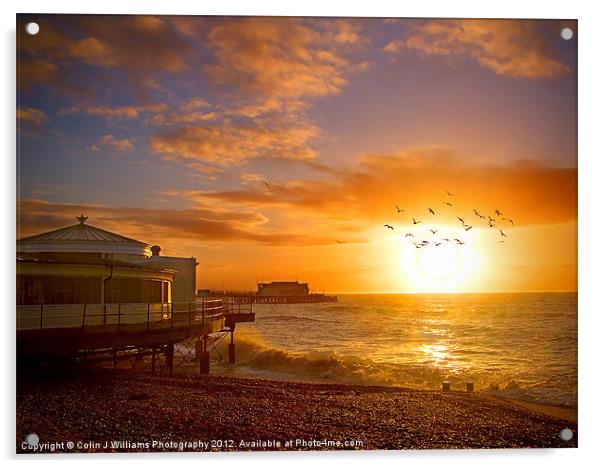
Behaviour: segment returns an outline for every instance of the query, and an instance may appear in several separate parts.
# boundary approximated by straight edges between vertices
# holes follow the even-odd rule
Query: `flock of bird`
[[[502,223],[507,223],[507,225],[514,225],[514,220],[505,216],[499,209],[494,209],[494,216],[483,214],[478,209],[472,209],[473,214],[479,221],[484,220],[486,225],[490,228],[499,229],[499,243],[505,243],[508,237],[500,225]],[[441,245],[445,242],[454,243],[458,245],[464,245],[467,243],[459,238],[432,238],[437,235],[438,230],[432,228],[427,230],[432,234],[430,240],[422,240],[417,243],[417,235],[411,232],[405,233],[404,237],[410,240],[417,249],[429,246],[437,247]],[[456,216],[456,218],[461,224],[465,232],[472,230],[474,225],[467,223],[467,218]],[[446,192],[448,199],[442,203],[450,209],[454,206],[452,202],[455,195],[447,190]],[[422,220],[411,217],[412,225],[422,224]],[[425,211],[431,216],[436,216],[435,210],[430,207]],[[396,205],[395,208],[398,214],[404,213],[405,210]],[[385,228],[392,231],[396,229],[390,224],[384,224]]]
[[[508,237],[499,224],[501,221],[514,226],[514,220],[505,216],[497,207],[494,211],[495,217],[487,214],[483,214],[477,209],[472,209],[472,213],[479,221],[484,220],[487,227],[499,229],[499,243],[505,243]],[[409,232],[404,235],[405,239],[410,239],[414,246],[418,249],[429,246],[438,247],[444,243],[454,243],[461,246],[467,243],[458,238],[435,238],[431,237],[431,240],[423,240],[416,242],[417,236],[413,233]],[[473,229],[473,225],[467,223],[465,218],[456,215],[457,220],[461,223],[463,229],[467,232]],[[442,203],[448,208],[453,208],[454,204],[452,202],[455,194],[445,190],[448,198]],[[412,225],[416,226],[423,222],[411,216]],[[429,206],[426,212],[432,216],[436,216],[435,210]],[[384,224],[385,228],[392,231],[396,230],[392,224]],[[405,209],[395,206],[397,213],[400,214],[405,213]],[[432,236],[436,236],[439,230],[430,228],[429,230]],[[269,183],[264,180],[262,182],[268,190],[271,188]],[[336,240],[336,244],[345,244],[346,242],[340,240]]]

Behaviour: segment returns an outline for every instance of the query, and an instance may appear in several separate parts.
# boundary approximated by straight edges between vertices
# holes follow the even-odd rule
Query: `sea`
[[[453,389],[464,390],[467,382],[474,382],[475,391],[503,397],[571,407],[577,407],[577,293],[490,293],[484,294],[366,294],[340,295],[337,303],[297,304],[255,304],[256,323],[238,325],[235,334],[237,364],[227,365],[226,339],[216,344],[211,373],[220,375],[306,382],[393,386],[420,389],[440,389],[443,381],[450,381]]]

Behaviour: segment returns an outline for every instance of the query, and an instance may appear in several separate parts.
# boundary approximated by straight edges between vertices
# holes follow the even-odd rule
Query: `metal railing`
[[[150,329],[172,327],[178,327],[203,324],[219,319],[224,315],[222,299],[197,299],[197,302],[155,303],[119,303],[97,304],[57,304],[17,305],[17,330],[45,329],[58,328],[82,328],[110,326],[119,330],[123,328],[145,328]]]

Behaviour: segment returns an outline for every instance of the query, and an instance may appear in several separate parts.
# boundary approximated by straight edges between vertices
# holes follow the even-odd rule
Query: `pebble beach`
[[[577,447],[576,414],[566,409],[524,404],[463,391],[429,391],[387,387],[300,383],[210,376],[200,378],[157,376],[130,371],[97,369],[66,375],[18,379],[16,412],[17,420],[17,453],[33,453],[189,451],[441,449],[555,447]],[[24,441],[32,433],[40,437],[38,446],[28,446]],[[571,440],[563,441],[558,434],[568,427],[574,435]]]

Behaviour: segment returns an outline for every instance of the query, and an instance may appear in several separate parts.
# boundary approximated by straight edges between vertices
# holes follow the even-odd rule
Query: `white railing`
[[[57,304],[17,305],[17,330],[64,328],[83,328],[108,326],[119,329],[124,328],[160,328],[204,324],[222,317],[223,313],[222,299],[200,299],[195,302],[161,303],[120,303],[98,304]]]

